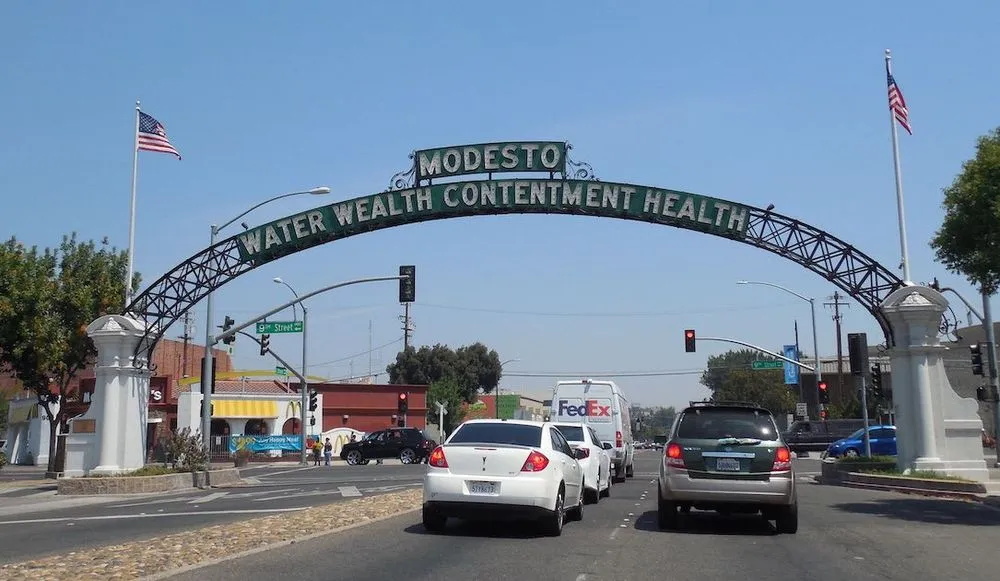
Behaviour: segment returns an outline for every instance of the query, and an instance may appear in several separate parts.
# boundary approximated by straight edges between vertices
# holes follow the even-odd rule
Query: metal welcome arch
[[[820,275],[863,305],[878,322],[890,346],[893,330],[879,307],[888,295],[904,284],[900,278],[864,253],[839,238],[793,218],[766,209],[675,190],[597,180],[589,164],[569,160],[569,143],[537,141],[481,144],[416,151],[411,155],[412,167],[395,175],[386,191],[322,206],[252,228],[198,252],[155,281],[131,302],[125,311],[146,323],[146,340],[139,343],[150,354],[165,330],[211,291],[268,262],[318,245],[356,235],[397,226],[447,218],[487,215],[544,213],[617,218],[677,227],[723,237],[777,254]],[[499,173],[548,173],[541,179],[522,176],[494,179]],[[487,179],[439,181],[472,174],[487,174]]]

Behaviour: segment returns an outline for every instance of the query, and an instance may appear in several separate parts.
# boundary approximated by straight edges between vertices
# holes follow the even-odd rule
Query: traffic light
[[[685,352],[691,353],[696,351],[696,333],[694,329],[688,329],[684,331],[685,348]]]
[[[415,302],[415,265],[404,265],[399,267],[399,275],[404,278],[399,278],[399,302],[404,303]]]
[[[262,334],[260,337],[260,355],[265,356],[269,349],[269,342],[270,334]]]
[[[866,333],[848,333],[848,343],[850,371],[853,376],[862,376],[868,367],[869,360],[867,338]]]
[[[397,427],[406,427],[405,422],[405,418],[401,416],[397,418]]]
[[[228,330],[232,328],[235,322],[232,318],[227,315],[224,319],[224,323],[221,328],[223,333],[227,332]],[[232,344],[235,340],[235,334],[234,334],[223,339],[223,343],[227,344]]]
[[[217,358],[213,356],[212,359],[211,372],[210,383],[211,389],[211,393],[215,393],[216,381],[216,376]],[[205,360],[203,356],[201,359],[201,365],[200,369],[204,369],[204,362]]]
[[[312,412],[316,411],[318,407],[318,393],[314,390],[309,390],[309,411]]]
[[[397,403],[397,410],[400,415],[407,413],[408,409],[408,395],[405,393],[399,393]]]
[[[825,410],[820,410],[819,415],[822,420],[826,420],[828,416],[828,411],[824,409]]]
[[[310,417],[310,425],[313,426],[316,424],[316,420],[315,416],[311,416],[313,417]]]
[[[819,403],[824,404],[828,404],[830,401],[827,382],[823,381],[818,382],[819,399]]]
[[[984,375],[982,348],[983,343],[978,343],[969,347],[971,356],[972,369],[973,375]]]
[[[884,394],[883,389],[883,379],[882,375],[881,364],[875,363],[871,368],[872,395],[878,399],[882,399]]]

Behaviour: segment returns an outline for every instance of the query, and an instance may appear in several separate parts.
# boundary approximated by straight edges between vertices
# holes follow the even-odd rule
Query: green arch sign
[[[460,216],[539,213],[608,217],[648,222],[701,231],[729,238],[743,239],[747,229],[750,207],[736,203],[692,193],[625,183],[600,181],[593,179],[558,179],[554,174],[566,175],[568,144],[542,141],[468,145],[413,152],[414,164],[408,173],[416,176],[416,184],[325,205],[252,228],[236,236],[240,260],[257,266],[307,248],[360,233],[412,223]],[[454,178],[475,173],[490,173],[489,178],[433,183],[435,178]],[[531,176],[495,179],[492,173],[548,173],[549,177],[535,179]]]

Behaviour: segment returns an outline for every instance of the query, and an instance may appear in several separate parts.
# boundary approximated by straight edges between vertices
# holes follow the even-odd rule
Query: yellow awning
[[[9,413],[9,423],[13,424],[16,423],[21,423],[38,417],[38,409],[37,405],[28,405],[13,409]]]
[[[278,415],[278,406],[276,401],[258,400],[223,400],[212,400],[212,416],[220,418],[276,418]]]

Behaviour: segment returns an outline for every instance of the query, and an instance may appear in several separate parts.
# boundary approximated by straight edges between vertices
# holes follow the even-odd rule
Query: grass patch
[[[118,474],[100,474],[89,476],[89,478],[106,478],[129,477],[138,477],[155,476],[180,473],[184,471],[167,466],[159,465],[148,465],[141,468],[129,472]]]
[[[966,478],[944,474],[933,471],[928,471],[924,470],[918,471],[912,471],[908,474],[902,474],[902,471],[897,468],[873,468],[870,467],[858,469],[859,472],[866,474],[876,475],[918,480],[943,480],[961,482],[975,482]]]
[[[892,456],[876,456],[869,457],[864,456],[850,457],[841,457],[837,459],[837,464],[842,466],[861,465],[870,465],[874,464],[896,466],[896,457]]]

